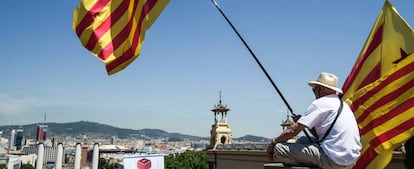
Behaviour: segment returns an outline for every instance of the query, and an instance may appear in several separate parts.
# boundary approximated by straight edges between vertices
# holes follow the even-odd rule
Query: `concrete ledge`
[[[282,163],[266,163],[268,164],[264,164],[264,169],[321,169],[319,168],[308,166],[286,166]]]

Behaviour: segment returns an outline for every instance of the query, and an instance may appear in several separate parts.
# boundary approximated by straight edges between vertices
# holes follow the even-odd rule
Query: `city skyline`
[[[73,12],[79,1],[46,1],[29,2],[7,1],[0,12],[0,17],[3,21],[0,31],[1,40],[0,85],[0,125],[42,123],[46,112],[48,122],[63,123],[81,121],[90,121],[128,129],[154,128],[196,136],[209,137],[211,126],[214,122],[214,114],[210,111],[219,101],[219,94],[221,90],[221,101],[229,107],[228,121],[234,137],[252,135],[270,138],[279,135],[282,128],[280,124],[288,115],[286,106],[273,88],[240,40],[210,1],[193,1],[187,0],[171,1],[152,26],[146,33],[140,56],[124,70],[112,76],[107,76],[103,63],[83,47],[72,28]],[[385,1],[310,1],[281,1],[263,0],[259,2],[228,0],[216,0],[260,60],[283,94],[295,113],[302,114],[314,97],[307,82],[316,79],[320,72],[329,72],[337,75],[341,87],[352,67]],[[390,1],[409,25],[414,24],[414,2],[407,0]]]

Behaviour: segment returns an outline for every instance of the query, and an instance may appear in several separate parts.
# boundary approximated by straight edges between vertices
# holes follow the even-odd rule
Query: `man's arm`
[[[296,122],[290,126],[285,130],[282,133],[282,134],[274,139],[273,138],[272,144],[275,144],[281,142],[286,141],[291,138],[295,136],[299,133],[304,129],[306,128],[306,126],[302,124]]]
[[[302,124],[296,122],[290,126],[285,130],[283,131],[281,135],[272,140],[272,142],[268,145],[267,154],[270,161],[274,160],[273,159],[274,149],[275,144],[281,142],[286,141],[291,138],[295,136],[304,129],[306,128],[306,126]]]

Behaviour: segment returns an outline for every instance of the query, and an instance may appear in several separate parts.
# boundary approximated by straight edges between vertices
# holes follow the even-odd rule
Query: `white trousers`
[[[342,166],[337,164],[330,159],[323,151],[320,147],[318,143],[312,143],[305,137],[300,137],[296,143],[277,143],[274,148],[273,160],[276,162],[280,162],[286,165],[295,166],[308,166],[319,167],[325,169],[352,169],[353,165],[346,166]]]

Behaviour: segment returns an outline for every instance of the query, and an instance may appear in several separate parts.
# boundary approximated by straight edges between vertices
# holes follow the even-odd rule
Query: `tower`
[[[16,150],[20,150],[22,149],[23,139],[23,129],[17,129],[16,132],[14,143],[14,147],[15,145]]]
[[[42,142],[46,141],[47,137],[47,130],[48,126],[43,124],[39,125],[37,127],[37,139],[36,141],[40,143],[44,143]]]
[[[10,133],[9,146],[10,149],[15,150],[21,150],[22,146],[23,138],[23,130],[21,129],[12,129]]]
[[[283,130],[284,130],[288,127],[292,125],[293,123],[289,118],[289,114],[287,114],[286,119],[285,121],[281,121],[283,122],[279,125],[281,125]]]
[[[14,145],[16,137],[16,130],[12,129],[14,130],[11,130],[10,135],[9,144],[9,148],[13,150],[16,150],[16,147]]]
[[[44,143],[42,142],[46,141],[47,137],[47,130],[48,126],[46,124],[46,112],[44,115],[44,123],[37,126],[37,140],[35,140],[39,143]]]
[[[220,93],[219,100],[219,104],[215,105],[211,111],[214,113],[214,123],[211,130],[210,144],[214,150],[216,148],[218,144],[230,144],[232,143],[231,134],[231,130],[228,123],[227,122],[227,112],[231,110],[226,106],[228,105],[222,105],[221,95],[221,91]]]
[[[294,122],[289,119],[289,114],[287,112],[286,120],[281,122],[283,123],[279,124],[282,126],[282,130],[284,131],[286,129],[290,126],[294,124]],[[295,143],[297,141],[297,137],[295,135],[294,137],[286,141],[290,143]]]

